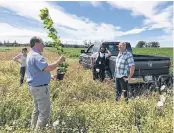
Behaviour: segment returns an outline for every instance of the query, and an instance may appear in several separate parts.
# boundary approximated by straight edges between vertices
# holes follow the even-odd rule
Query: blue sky
[[[0,41],[8,40],[13,42],[15,40],[21,43],[25,43],[29,42],[30,38],[35,35],[42,37],[45,41],[49,40],[47,37],[47,31],[43,27],[42,22],[39,17],[39,10],[42,8],[47,7],[53,20],[62,42],[82,44],[84,40],[91,41],[102,41],[100,40],[109,41],[126,41],[131,42],[132,46],[135,46],[138,41],[143,40],[148,42],[153,41],[157,41],[161,43],[161,47],[172,47],[173,41],[173,2],[163,2],[159,1],[147,2],[133,1],[123,2],[119,1],[113,2],[114,1],[100,2],[93,1],[81,2],[83,1],[69,2],[68,1],[60,2],[53,1],[47,2],[46,1],[40,2],[33,2],[35,1],[27,2],[10,2],[0,1],[0,27],[2,32],[0,34]]]

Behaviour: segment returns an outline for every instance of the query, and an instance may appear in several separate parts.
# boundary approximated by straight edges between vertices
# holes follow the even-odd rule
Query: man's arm
[[[131,53],[128,57],[128,59],[127,59],[130,72],[127,79],[126,77],[125,80],[128,80],[129,81],[133,75],[134,74],[135,66],[134,60],[132,55]]]
[[[128,82],[130,80],[134,73],[135,67],[134,65],[130,67],[130,74],[128,76]]]
[[[131,67],[130,65],[130,72],[128,76],[128,78],[122,78],[126,81],[130,81],[130,80],[132,77],[134,73],[135,67],[133,64]]]
[[[51,64],[50,64],[43,69],[43,71],[49,72],[55,70],[59,65],[60,64],[65,61],[65,57],[63,56],[62,55],[59,59]]]
[[[106,49],[108,54],[108,58],[109,57],[112,55],[110,51],[107,49]]]
[[[43,71],[48,72],[55,70],[60,63],[58,62],[60,61],[55,61],[54,63],[50,64],[49,65],[45,67]]]
[[[20,54],[18,54],[18,55],[13,58],[13,59],[15,62],[19,62],[20,63],[18,60],[20,59],[22,55]]]

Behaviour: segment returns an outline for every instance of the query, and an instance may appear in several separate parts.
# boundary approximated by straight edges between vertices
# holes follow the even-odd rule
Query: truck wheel
[[[173,81],[172,77],[168,79],[167,83],[167,87],[170,89],[174,88],[173,87]]]

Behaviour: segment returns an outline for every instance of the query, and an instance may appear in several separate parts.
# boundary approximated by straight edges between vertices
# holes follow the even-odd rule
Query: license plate
[[[145,80],[147,81],[151,81],[153,79],[152,76],[145,76]]]

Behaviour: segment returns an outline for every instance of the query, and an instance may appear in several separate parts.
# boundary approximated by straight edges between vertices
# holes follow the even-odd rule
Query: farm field
[[[78,63],[78,58],[81,48],[65,48],[64,50],[67,61],[70,65],[63,81],[51,81],[50,87],[51,111],[51,115],[47,127],[45,131],[49,133],[137,133],[139,129],[143,133],[172,133],[172,94],[166,94],[166,100],[164,108],[158,108],[156,105],[160,94],[154,93],[148,96],[143,96],[131,99],[127,105],[122,99],[117,105],[114,101],[114,89],[112,83],[102,83],[92,80],[92,74],[90,70],[84,70]],[[30,117],[33,109],[32,102],[32,98],[28,90],[26,82],[23,86],[19,87],[19,69],[20,65],[17,63],[12,61],[12,59],[18,52],[19,54],[21,48],[16,48],[0,47],[0,132],[5,133],[7,132],[12,133],[25,133],[32,132],[29,127],[30,125]],[[162,55],[166,56],[170,56],[171,60],[173,60],[173,48],[160,48],[156,49],[152,48],[134,48],[133,51],[136,54]],[[46,48],[43,54],[48,62],[50,63],[59,58],[58,56],[53,48]],[[57,73],[54,70],[52,74]]]
[[[13,47],[0,47],[0,52],[4,51],[8,51],[13,49]]]
[[[171,48],[133,48],[133,53],[135,54],[139,54],[143,55],[141,54],[150,55],[158,55],[169,56],[172,60],[173,58],[173,49]],[[64,50],[65,54],[69,55],[71,57],[79,57],[80,53],[81,50],[86,48],[64,48]],[[53,48],[47,47],[46,49],[50,50],[51,51],[55,51],[55,49]]]

